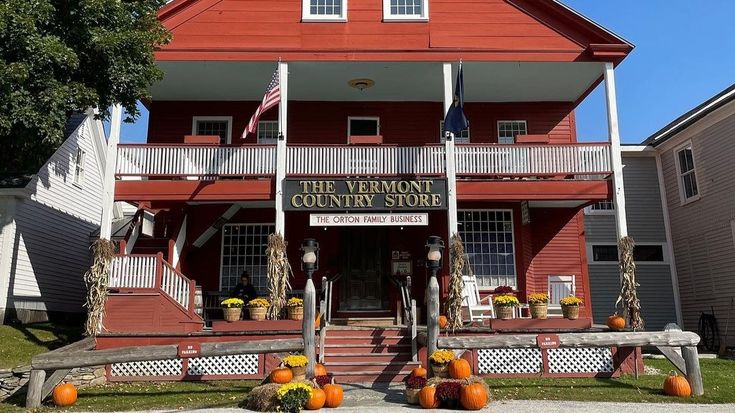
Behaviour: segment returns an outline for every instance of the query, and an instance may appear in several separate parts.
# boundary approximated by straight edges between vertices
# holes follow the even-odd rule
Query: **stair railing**
[[[320,301],[320,318],[321,320],[319,328],[319,362],[323,364],[326,352],[325,343],[327,331],[327,328],[331,322],[331,313],[333,298],[333,287],[335,282],[341,278],[341,274],[339,273],[330,279],[328,274],[322,277],[321,288],[322,298]]]
[[[417,333],[416,300],[411,297],[412,281],[410,276],[403,277],[393,276],[388,277],[400,291],[401,305],[398,316],[402,310],[402,313],[404,323],[410,331],[411,336],[412,354],[413,361],[417,361],[418,354],[417,353]]]

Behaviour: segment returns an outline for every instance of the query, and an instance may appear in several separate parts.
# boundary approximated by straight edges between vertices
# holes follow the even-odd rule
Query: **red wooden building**
[[[390,280],[398,272],[412,275],[411,295],[422,309],[427,279],[424,246],[428,236],[460,233],[482,292],[489,293],[497,286],[513,286],[522,302],[531,292],[548,292],[550,276],[568,280],[567,288],[585,301],[580,322],[561,328],[586,328],[592,323],[582,208],[594,202],[615,198],[619,235],[626,233],[613,69],[633,49],[631,44],[555,0],[500,0],[464,1],[436,0],[174,0],[160,11],[160,19],[173,34],[173,41],[155,54],[166,78],[153,87],[147,144],[116,147],[114,198],[141,207],[115,261],[101,346],[184,340],[232,340],[253,330],[278,330],[267,336],[299,334],[300,324],[204,321],[195,308],[195,286],[208,298],[232,289],[245,269],[261,294],[267,295],[265,245],[268,234],[279,232],[285,237],[294,274],[291,284],[296,293],[305,285],[298,246],[305,237],[320,242],[319,270],[314,279],[319,290],[322,278],[337,279],[326,301],[334,324],[342,320],[370,326],[400,317],[400,291]],[[350,375],[350,362],[364,361],[364,353],[388,353],[394,358],[378,359],[354,378],[367,379],[404,371],[408,359],[401,358],[402,329],[371,333],[371,340],[348,330],[333,337],[335,349],[353,346],[355,360],[348,355],[326,361]],[[574,110],[595,87],[605,82],[610,138],[600,143],[578,143]],[[454,83],[460,60],[464,68],[465,111],[471,127],[452,139],[442,139],[442,120],[453,99]],[[263,114],[255,134],[240,137],[278,66],[281,95],[280,105]],[[150,374],[167,377],[182,376],[262,375],[266,357],[248,372],[193,373],[188,362],[171,367],[175,372]],[[111,376],[130,378],[140,366],[111,366]],[[443,298],[447,296],[447,259],[439,279]],[[372,214],[370,223],[354,223],[362,214]]]

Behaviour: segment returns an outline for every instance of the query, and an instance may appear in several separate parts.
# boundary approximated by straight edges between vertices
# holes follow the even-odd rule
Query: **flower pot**
[[[291,370],[293,374],[293,380],[296,381],[301,381],[305,380],[306,376],[306,366],[301,366],[297,367],[290,367]]]
[[[225,321],[230,322],[234,322],[239,320],[241,315],[242,309],[243,308],[239,308],[231,307],[229,308],[223,308],[223,313]]]
[[[503,305],[505,306],[497,306],[496,309],[497,318],[500,319],[505,320],[514,318],[513,317],[513,307],[511,306],[507,306]]]
[[[546,319],[548,312],[548,303],[533,303],[529,304],[529,308],[530,314],[532,319]]]
[[[566,319],[575,320],[579,318],[579,306],[562,306],[562,313],[564,318]]]
[[[444,378],[448,378],[449,376],[449,363],[438,364],[432,363],[431,364],[432,371],[435,377]]]
[[[253,320],[265,320],[266,316],[267,308],[263,307],[251,307],[249,308],[250,318]]]
[[[303,320],[303,314],[304,310],[303,307],[289,307],[287,308],[288,314],[288,318],[291,320]]]
[[[407,400],[407,403],[413,405],[418,405],[419,403],[419,397],[420,389],[411,389],[407,388],[405,391],[406,396]]]

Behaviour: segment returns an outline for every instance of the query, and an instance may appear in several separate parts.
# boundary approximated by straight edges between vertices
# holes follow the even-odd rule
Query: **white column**
[[[15,208],[16,200],[13,196],[5,198],[0,197],[0,323],[4,318],[8,304],[8,300],[11,293],[10,288],[10,283],[13,255],[16,243],[15,236]]]
[[[100,225],[100,239],[111,240],[111,228],[114,203],[115,185],[115,175],[118,146],[120,135],[122,112],[122,108],[119,104],[115,104],[112,108],[111,123],[110,134],[108,138],[105,165],[105,169],[103,179],[102,211]]]
[[[279,104],[278,125],[281,136],[277,142],[276,163],[276,171],[275,208],[276,212],[275,223],[275,232],[285,237],[285,216],[283,208],[283,181],[286,177],[287,157],[287,130],[288,124],[287,119],[288,109],[287,105],[288,101],[288,63],[284,62],[279,62],[280,103]]]
[[[623,169],[620,144],[620,140],[616,94],[614,71],[614,65],[611,63],[604,63],[604,74],[608,122],[609,140],[611,147],[611,151],[613,171],[613,182],[616,225],[617,236],[618,240],[624,237],[628,236],[627,221],[625,206],[625,195],[623,177]]]
[[[448,222],[448,239],[451,239],[452,235],[458,232],[457,211],[456,186],[456,167],[454,134],[450,133],[445,142],[445,157],[447,184]],[[454,100],[454,95],[452,87],[452,63],[443,63],[444,97],[444,114],[446,115]]]

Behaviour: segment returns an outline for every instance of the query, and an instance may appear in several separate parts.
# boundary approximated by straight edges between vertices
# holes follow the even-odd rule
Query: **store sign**
[[[295,211],[339,210],[344,211],[387,210],[395,211],[410,210],[441,210],[447,208],[446,196],[447,192],[447,184],[446,179],[346,179],[318,180],[308,179],[285,179],[283,188],[284,198],[284,210]]]
[[[313,226],[407,226],[428,226],[428,213],[397,213],[375,214],[357,214],[310,214],[310,225]]]

